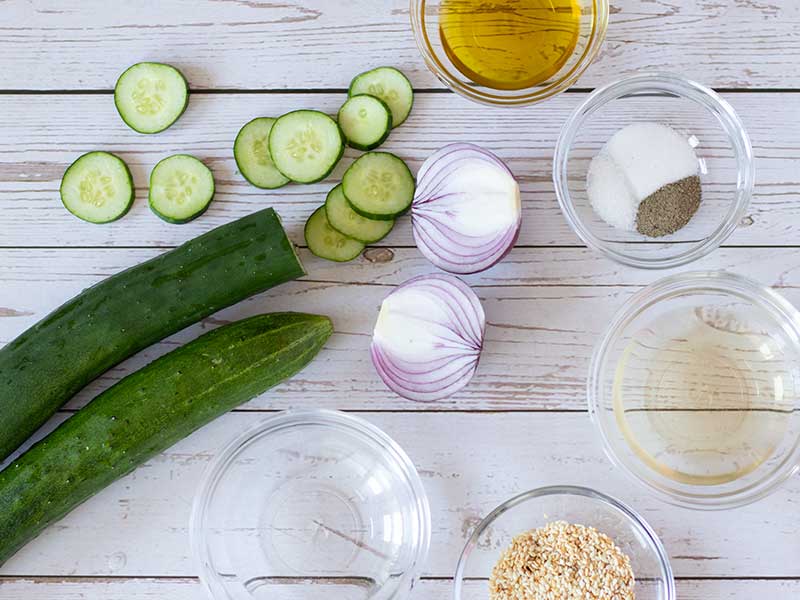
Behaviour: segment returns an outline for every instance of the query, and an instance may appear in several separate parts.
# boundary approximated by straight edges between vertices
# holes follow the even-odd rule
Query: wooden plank
[[[425,576],[450,577],[467,536],[478,521],[500,502],[533,487],[562,483],[580,484],[599,489],[627,502],[648,520],[664,541],[677,577],[800,577],[800,557],[795,506],[800,500],[800,482],[796,478],[770,497],[758,503],[735,511],[709,512],[683,510],[668,506],[633,484],[604,458],[589,420],[584,414],[566,413],[512,414],[428,414],[368,413],[361,415],[385,431],[406,450],[417,466],[429,496],[432,514],[432,547],[424,572]],[[190,555],[187,529],[192,500],[204,469],[223,445],[245,428],[262,419],[263,414],[235,413],[222,417],[94,497],[29,544],[0,569],[0,575],[13,576],[53,575],[192,576],[197,571]],[[498,541],[515,532],[495,531]]]
[[[276,207],[294,240],[303,244],[302,228],[306,218],[317,207],[357,153],[349,150],[329,181],[313,185],[291,185],[275,191],[262,191],[246,183],[236,170],[231,149],[237,131],[244,122],[259,114],[276,114],[302,107],[316,107],[334,114],[343,100],[344,94],[317,94],[239,95],[194,95],[185,116],[167,132],[151,137],[128,130],[117,115],[110,95],[0,96],[0,111],[4,116],[0,139],[0,246],[171,246],[270,204]],[[524,211],[520,245],[581,245],[557,206],[551,176],[552,152],[560,129],[571,110],[584,98],[583,94],[567,94],[538,107],[518,110],[488,109],[447,94],[419,94],[410,119],[392,134],[384,148],[406,159],[414,171],[434,150],[452,141],[469,141],[482,144],[506,160],[521,182]],[[741,114],[752,137],[757,158],[757,184],[755,200],[729,244],[777,245],[798,243],[800,224],[800,173],[795,165],[800,158],[800,104],[792,94],[731,94],[727,96]],[[118,222],[102,226],[84,223],[69,214],[59,203],[58,189],[64,169],[81,154],[94,148],[116,152],[130,164],[137,188],[137,200],[131,212]],[[145,197],[150,169],[163,157],[180,151],[195,154],[211,167],[218,183],[216,199],[206,214],[189,224],[176,226],[162,222],[150,212]],[[710,202],[727,203],[731,197],[718,186],[710,186],[704,208],[681,235],[682,240],[717,226]],[[403,218],[382,245],[413,245],[409,219]],[[719,136],[700,127],[706,134],[692,128],[707,145],[710,165],[721,152]],[[613,131],[613,125],[605,124],[592,129],[591,137],[599,146]]]
[[[69,405],[75,409],[112,383],[170,349],[223,322],[273,310],[298,310],[331,315],[337,332],[319,357],[298,376],[247,405],[248,409],[315,407],[358,409],[432,410],[585,409],[585,378],[592,350],[614,312],[635,290],[667,274],[623,268],[585,249],[517,249],[490,271],[465,278],[474,287],[485,305],[488,322],[485,350],[475,378],[467,388],[450,399],[435,403],[411,403],[390,393],[376,375],[369,359],[368,347],[380,302],[392,287],[416,275],[435,271],[415,249],[373,250],[366,257],[347,264],[335,264],[301,253],[310,276],[247,300],[148,349],[102,376]],[[25,250],[0,250],[0,343],[6,343],[85,287],[161,252],[155,249],[29,249]],[[800,269],[795,248],[762,249],[726,248],[698,262],[697,269],[728,269],[777,287],[791,301],[800,306]]]
[[[194,579],[169,578],[165,579],[57,578],[12,578],[0,579],[0,600],[111,600],[198,600],[206,597],[201,584]],[[752,600],[756,598],[767,598],[771,600],[794,600],[800,593],[800,582],[796,580],[679,580],[677,584],[678,596],[683,600]],[[412,598],[416,600],[439,600],[450,596],[452,583],[448,580],[421,580],[415,589]],[[281,600],[303,600],[309,598],[306,586],[298,586],[294,589],[282,589]],[[488,597],[481,588],[480,584],[473,584],[468,588],[465,600],[483,600]]]
[[[0,600],[202,598],[187,545],[188,508],[204,468],[227,440],[263,416],[263,409],[322,406],[382,410],[429,410],[584,409],[584,377],[592,346],[615,308],[637,289],[663,275],[623,269],[581,248],[519,249],[491,272],[468,278],[484,301],[490,322],[486,353],[474,382],[453,400],[432,405],[409,404],[388,393],[373,372],[365,351],[378,305],[393,284],[434,269],[413,250],[408,221],[404,219],[382,248],[349,265],[333,265],[304,255],[311,276],[238,305],[143,352],[91,385],[70,406],[74,409],[125,374],[210,327],[264,310],[290,309],[323,312],[333,315],[338,332],[318,360],[297,378],[214,423],[92,499],[21,552],[0,571]],[[109,95],[0,96],[0,247],[68,246],[64,249],[0,250],[0,346],[82,288],[210,228],[274,203],[295,240],[301,242],[302,222],[344,170],[341,165],[329,183],[266,193],[246,185],[236,171],[229,150],[237,130],[248,118],[306,106],[336,112],[343,94],[194,95],[189,111],[176,126],[160,136],[139,136],[121,124]],[[332,3],[319,0],[272,2],[193,0],[138,4],[81,0],[45,1],[3,0],[0,30],[0,90],[109,90],[120,72],[132,62],[148,59],[172,61],[188,75],[193,89],[344,89],[354,73],[386,62],[404,68],[417,88],[442,87],[420,60],[409,29],[407,3],[396,0]],[[734,512],[703,514],[666,507],[631,485],[605,461],[585,415],[560,413],[472,414],[371,413],[364,415],[396,438],[416,461],[430,494],[433,511],[433,548],[425,573],[443,580],[424,580],[414,593],[423,600],[449,596],[454,563],[468,533],[480,517],[506,497],[533,486],[561,482],[584,483],[619,496],[641,511],[663,537],[678,576],[702,578],[678,582],[681,599],[786,600],[800,596],[799,579],[714,579],[721,577],[800,577],[794,507],[800,497],[797,480],[767,500]],[[612,0],[612,25],[602,55],[578,84],[586,88],[646,69],[677,71],[717,87],[799,89],[800,5],[792,0],[685,0]],[[585,94],[571,93],[537,107],[515,111],[489,110],[448,94],[419,94],[412,118],[386,144],[416,167],[434,149],[450,141],[467,140],[487,145],[508,161],[522,181],[526,213],[521,245],[580,245],[557,209],[549,177],[552,148],[561,123]],[[731,245],[797,245],[800,108],[793,93],[728,94],[750,131],[759,165],[757,196]],[[70,218],[58,204],[57,188],[64,169],[79,153],[96,148],[115,150],[131,163],[138,186],[137,207],[123,222],[94,228]],[[193,152],[212,166],[220,185],[217,203],[203,219],[181,228],[160,223],[146,209],[146,180],[153,163],[172,152]],[[695,265],[702,268],[730,268],[780,288],[796,305],[800,300],[796,249],[729,248]],[[277,597],[307,599],[305,590],[286,588]],[[467,598],[486,598],[483,583],[474,583]],[[61,412],[43,431],[69,416]]]
[[[383,64],[395,65],[408,72],[415,86],[436,87],[442,86],[425,67],[414,44],[406,0],[358,0],[335,4],[324,0],[287,0],[276,2],[176,0],[166,10],[162,3],[109,3],[96,0],[24,1],[3,1],[3,26],[0,38],[0,55],[5,58],[0,77],[0,89],[110,89],[123,69],[137,60],[167,60],[183,69],[194,88],[282,89],[346,87],[354,73]],[[796,68],[800,50],[796,30],[800,22],[800,10],[795,0],[732,0],[724,3],[717,0],[612,0],[610,28],[602,54],[579,83],[590,87],[646,69],[680,72],[719,87],[800,87],[800,75]]]

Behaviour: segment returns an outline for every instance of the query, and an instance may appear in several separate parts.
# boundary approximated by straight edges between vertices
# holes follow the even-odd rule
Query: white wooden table
[[[328,407],[358,412],[393,436],[415,461],[429,493],[433,524],[432,549],[416,599],[448,598],[455,563],[468,532],[481,516],[510,495],[545,484],[576,483],[595,487],[629,502],[655,526],[671,557],[681,599],[789,600],[800,596],[800,481],[795,480],[766,500],[739,510],[709,514],[668,507],[632,485],[604,458],[585,411],[584,384],[591,348],[611,314],[632,292],[666,274],[625,269],[585,249],[559,214],[550,179],[552,148],[563,119],[593,86],[646,69],[673,70],[720,89],[740,113],[751,135],[757,160],[757,189],[750,211],[725,247],[695,265],[699,268],[729,268],[776,287],[800,305],[800,3],[796,0],[614,0],[609,34],[601,55],[573,90],[539,106],[515,110],[482,108],[444,91],[416,54],[405,0],[203,0],[110,2],[106,0],[0,0],[0,344],[6,343],[83,288],[211,228],[268,205],[276,207],[296,243],[302,243],[302,223],[332,184],[290,186],[272,193],[251,188],[236,171],[230,148],[240,126],[250,118],[305,107],[335,112],[353,73],[390,63],[406,71],[418,92],[410,119],[386,144],[416,168],[433,150],[451,141],[467,140],[486,145],[508,162],[523,184],[524,225],[518,246],[501,265],[468,279],[484,302],[489,323],[484,357],[472,385],[449,401],[421,405],[401,400],[386,390],[370,366],[367,346],[379,302],[393,285],[433,269],[413,246],[408,222],[402,222],[380,246],[346,266],[323,262],[300,250],[310,276],[243,302],[135,356],[90,385],[55,418],[50,428],[114,381],[207,328],[254,313],[288,308],[331,315],[337,331],[319,358],[298,377],[211,424],[99,494],[43,534],[0,569],[0,600],[204,599],[189,550],[187,529],[190,506],[202,471],[226,441],[253,422],[287,407]],[[170,130],[154,137],[135,134],[118,119],[110,94],[117,76],[127,66],[142,59],[175,63],[187,76],[193,92],[187,113]],[[93,148],[117,152],[131,165],[138,199],[130,214],[115,224],[94,227],[69,216],[57,198],[63,169],[81,153]],[[197,155],[212,168],[218,183],[217,198],[205,216],[183,227],[165,224],[149,212],[145,197],[148,171],[160,158],[179,151]]]

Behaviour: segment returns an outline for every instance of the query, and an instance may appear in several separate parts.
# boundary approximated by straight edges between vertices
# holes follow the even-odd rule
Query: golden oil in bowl
[[[578,0],[509,0],[492,2],[487,0],[441,0],[439,19],[439,31],[443,49],[454,66],[464,75],[477,84],[500,90],[520,90],[543,83],[558,73],[572,57],[580,38],[582,25],[582,10]]]
[[[797,391],[793,368],[778,336],[734,310],[683,307],[664,313],[632,335],[617,364],[613,385],[614,414],[621,431],[633,452],[652,469],[674,481],[687,485],[715,486],[734,481],[754,471],[774,454],[789,430]]]

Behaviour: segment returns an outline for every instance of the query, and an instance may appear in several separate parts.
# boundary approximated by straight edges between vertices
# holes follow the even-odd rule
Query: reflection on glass
[[[769,335],[768,328],[751,321],[740,308],[722,307],[684,307],[662,314],[632,335],[617,364],[613,389],[614,414],[627,442],[643,462],[663,475],[677,482],[695,485],[717,485],[727,483],[751,472],[771,457],[788,430],[796,393],[794,366],[787,358],[780,337]]]

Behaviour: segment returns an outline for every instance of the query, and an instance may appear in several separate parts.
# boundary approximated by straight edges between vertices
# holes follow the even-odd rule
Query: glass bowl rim
[[[693,271],[665,277],[644,287],[628,299],[617,311],[597,343],[592,354],[586,388],[589,414],[607,458],[631,480],[643,486],[667,503],[684,508],[707,510],[719,510],[741,507],[763,498],[800,471],[800,436],[795,442],[794,449],[771,473],[742,489],[719,496],[702,496],[694,494],[679,494],[662,488],[635,469],[628,455],[621,456],[614,448],[604,420],[600,416],[605,396],[603,383],[608,353],[621,334],[632,321],[656,304],[692,292],[720,292],[746,301],[768,312],[790,336],[796,349],[800,352],[800,312],[785,298],[773,289],[747,277],[726,271]]]
[[[477,545],[480,535],[499,517],[508,511],[531,500],[549,496],[575,496],[595,500],[622,513],[629,524],[647,539],[657,558],[665,586],[665,600],[676,600],[676,593],[674,576],[667,552],[658,536],[649,524],[635,511],[626,504],[601,492],[587,487],[571,485],[555,485],[536,488],[519,494],[500,504],[481,520],[467,541],[457,563],[453,584],[453,600],[462,600],[462,586],[466,565],[472,552]]]
[[[420,535],[413,549],[413,561],[397,586],[398,591],[413,588],[420,575],[430,549],[431,525],[430,507],[426,492],[414,463],[400,445],[381,429],[361,417],[340,411],[327,409],[288,409],[255,423],[226,443],[205,471],[194,496],[189,528],[192,553],[200,572],[200,579],[208,595],[213,598],[219,598],[212,586],[221,586],[222,580],[211,568],[210,554],[205,533],[207,511],[220,479],[224,475],[233,459],[243,447],[257,438],[286,429],[315,425],[331,426],[339,432],[345,432],[365,437],[387,458],[400,467],[416,509]],[[391,598],[399,597],[396,592]]]
[[[574,109],[563,125],[555,146],[553,165],[553,181],[559,206],[571,228],[588,247],[623,265],[646,269],[663,269],[683,266],[708,254],[717,248],[735,231],[749,206],[753,191],[755,176],[755,167],[751,141],[742,121],[730,103],[710,88],[677,74],[662,72],[636,74],[608,84],[592,92],[579,106]],[[737,167],[737,191],[731,209],[714,232],[699,244],[692,244],[687,251],[669,257],[652,259],[633,256],[612,248],[586,226],[576,212],[569,189],[568,180],[568,166],[573,143],[583,122],[603,106],[626,95],[650,92],[666,93],[693,101],[718,117],[721,129],[725,132],[733,148]]]
[[[590,35],[590,40],[577,63],[561,78],[544,87],[534,86],[518,90],[519,94],[503,96],[488,88],[478,88],[463,84],[460,79],[448,70],[436,55],[430,42],[425,23],[424,8],[429,0],[409,0],[409,10],[412,29],[416,45],[429,71],[450,90],[466,98],[479,103],[492,106],[527,106],[548,99],[561,93],[573,85],[593,62],[601,48],[606,36],[610,11],[609,0],[592,0],[594,7],[595,24]]]

